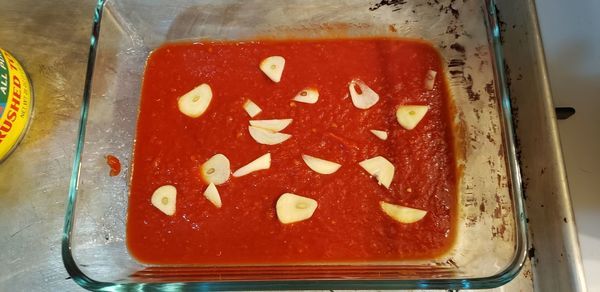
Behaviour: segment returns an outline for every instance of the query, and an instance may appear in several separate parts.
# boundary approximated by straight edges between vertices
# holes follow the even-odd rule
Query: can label
[[[25,72],[17,60],[11,54],[0,48],[0,161],[2,161],[16,146],[23,136],[28,124],[31,114],[31,89],[29,81]]]

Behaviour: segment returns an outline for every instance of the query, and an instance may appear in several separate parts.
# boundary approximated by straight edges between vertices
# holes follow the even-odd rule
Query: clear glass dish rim
[[[460,279],[443,278],[420,280],[375,280],[371,279],[333,280],[276,280],[208,282],[138,283],[118,283],[98,281],[89,277],[78,266],[73,257],[70,244],[73,227],[75,206],[77,196],[81,163],[81,156],[85,142],[86,127],[91,95],[92,81],[104,5],[108,0],[96,0],[86,74],[75,153],[69,186],[61,249],[64,266],[74,281],[83,288],[98,291],[111,291],[157,289],[162,290],[237,290],[305,290],[336,289],[352,290],[361,289],[486,289],[498,287],[509,282],[520,272],[527,256],[527,234],[526,217],[522,193],[522,182],[516,152],[512,110],[504,67],[504,58],[500,37],[501,31],[495,4],[495,0],[481,0],[486,11],[486,23],[489,41],[492,49],[494,73],[498,86],[500,101],[500,118],[504,133],[503,137],[511,183],[510,187],[515,220],[515,251],[512,261],[506,268],[495,275],[487,277]]]

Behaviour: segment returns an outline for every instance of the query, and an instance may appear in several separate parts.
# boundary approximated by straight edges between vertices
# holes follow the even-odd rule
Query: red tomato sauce
[[[106,158],[107,165],[109,166],[110,170],[109,175],[112,176],[116,176],[120,174],[121,170],[121,164],[120,160],[116,157],[112,155],[107,155]]]
[[[147,61],[142,89],[133,164],[127,223],[127,242],[130,253],[141,262],[160,264],[244,264],[343,263],[432,258],[443,254],[453,242],[455,224],[457,176],[449,96],[441,58],[434,47],[424,42],[383,38],[378,39],[314,40],[185,43],[167,44],[155,50]],[[228,157],[233,171],[268,152],[272,154],[271,168],[236,178],[218,186],[223,205],[219,210],[202,196],[207,185],[200,176],[200,166],[213,155],[221,153]],[[292,124],[281,132],[293,135],[289,140],[273,146],[257,144],[248,133],[249,116],[242,107],[247,98],[253,100],[264,111],[253,119],[293,118]],[[275,204],[280,195],[288,192],[318,200],[318,207],[311,219],[286,225],[277,220]],[[214,97],[205,114],[196,119],[185,116],[178,109],[177,98],[202,83],[210,84]],[[395,164],[396,171],[390,189],[383,187],[357,164],[379,154]],[[349,81],[359,78],[380,95],[380,101],[370,109],[360,110],[353,106],[348,91]],[[402,224],[383,213],[378,203],[383,201],[429,211],[422,220],[411,224]],[[402,104],[429,105],[429,110],[415,130],[405,130],[396,122],[395,109]],[[155,189],[168,183],[177,187],[176,213],[168,217],[150,204]],[[281,82],[275,84],[258,69],[260,61],[271,55],[284,56],[286,63]],[[335,174],[323,175],[310,170],[300,157],[303,153],[343,164]],[[316,105],[290,101],[296,94],[306,87],[316,87],[321,95]],[[428,70],[438,71],[434,90],[425,90],[424,83]],[[384,142],[370,133],[370,129],[386,130],[390,137]]]

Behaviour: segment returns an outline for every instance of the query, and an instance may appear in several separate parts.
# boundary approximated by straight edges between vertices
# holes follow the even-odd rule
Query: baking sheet
[[[36,116],[30,131],[15,153],[0,166],[0,229],[0,290],[53,291],[77,291],[83,289],[70,279],[63,266],[60,254],[60,245],[67,191],[79,115],[79,105],[83,88],[94,1],[69,0],[57,2],[23,0],[0,2],[0,11],[4,12],[0,20],[0,41],[3,48],[11,51],[20,59],[31,76],[36,96]],[[527,264],[516,279],[502,287],[490,291],[585,291],[581,262],[562,159],[542,55],[533,0],[521,1],[499,0],[498,4],[506,29],[504,33],[507,63],[511,71],[513,101],[518,108],[517,132],[520,142],[521,158],[532,240],[534,267]]]

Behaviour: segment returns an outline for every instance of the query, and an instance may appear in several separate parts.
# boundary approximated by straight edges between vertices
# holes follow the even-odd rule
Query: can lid
[[[4,160],[16,147],[23,137],[29,124],[32,114],[32,106],[33,101],[32,90],[28,76],[21,65],[16,58],[6,51],[0,48],[0,162]]]

